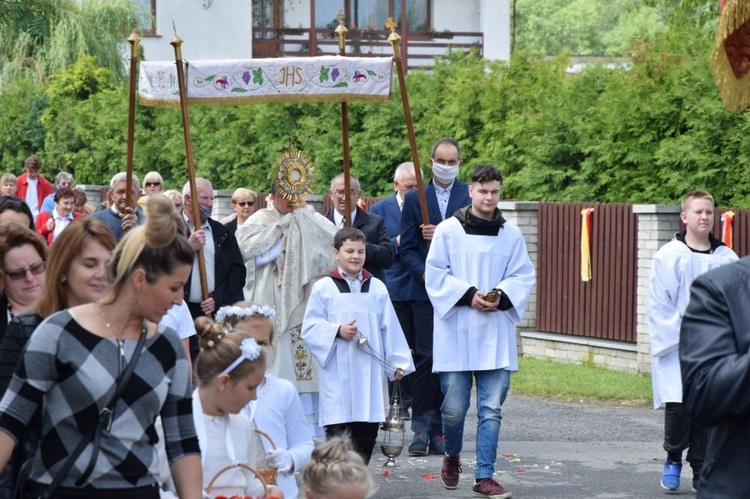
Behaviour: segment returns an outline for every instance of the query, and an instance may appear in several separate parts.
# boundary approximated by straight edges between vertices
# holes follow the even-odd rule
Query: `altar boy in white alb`
[[[679,490],[682,467],[682,454],[687,447],[686,460],[690,463],[693,473],[693,489],[697,489],[709,437],[709,429],[694,422],[683,408],[683,392],[679,354],[680,332],[683,316],[690,300],[690,288],[695,278],[708,271],[739,259],[734,251],[712,235],[715,213],[713,197],[707,191],[693,190],[682,199],[680,218],[686,229],[676,234],[674,239],[660,248],[655,255],[650,276],[647,299],[647,315],[652,361],[652,380],[654,409],[665,409],[663,447],[667,454],[662,474],[661,486],[669,491]]]
[[[320,424],[329,438],[346,433],[350,435],[354,448],[368,464],[373,451],[380,422],[384,422],[387,393],[386,376],[391,380],[398,379],[414,371],[410,351],[384,283],[371,275],[363,267],[365,260],[365,235],[356,228],[344,228],[335,233],[333,253],[338,265],[329,275],[318,280],[313,286],[302,324],[302,337],[321,367],[320,380]],[[365,337],[368,343],[361,343]]]
[[[472,378],[476,378],[478,423],[476,445],[477,461],[473,491],[476,497],[506,498],[512,495],[493,479],[502,416],[500,410],[509,389],[510,373],[518,370],[515,325],[520,322],[535,280],[535,271],[528,254],[523,236],[518,228],[505,220],[497,207],[502,185],[502,174],[496,167],[481,164],[473,170],[469,192],[473,203],[436,227],[426,262],[426,289],[434,308],[434,347],[433,370],[440,375],[441,388],[445,398],[441,410],[446,453],[443,462],[441,476],[444,486],[449,489],[457,488],[461,469],[460,455],[465,418],[470,402]]]

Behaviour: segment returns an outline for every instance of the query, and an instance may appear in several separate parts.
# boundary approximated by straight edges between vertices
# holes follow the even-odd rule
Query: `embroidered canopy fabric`
[[[713,49],[710,59],[711,68],[723,101],[730,112],[739,113],[750,107],[750,0],[721,0],[719,21]]]
[[[186,76],[188,103],[192,105],[230,105],[235,104],[300,101],[317,102],[364,101],[385,101],[393,96],[392,79],[393,57],[369,58],[330,56],[319,57],[230,60],[186,61]],[[151,106],[179,107],[179,96],[175,61],[141,62],[139,80],[140,104]]]

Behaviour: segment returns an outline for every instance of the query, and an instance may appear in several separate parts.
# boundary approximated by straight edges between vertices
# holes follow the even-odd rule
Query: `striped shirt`
[[[42,438],[32,466],[31,479],[42,484],[49,484],[114,394],[116,379],[132,357],[138,340],[128,338],[124,342],[124,362],[120,362],[120,347],[117,339],[100,337],[83,328],[68,311],[60,311],[43,321],[32,335],[16,372],[7,391],[0,402],[0,429],[18,441],[30,419],[40,404],[44,403]],[[158,457],[154,445],[158,439],[154,426],[156,415],[162,415],[167,454],[171,462],[186,455],[200,453],[192,416],[191,385],[187,362],[181,341],[173,329],[160,327],[159,333],[148,339],[127,388],[116,403],[110,432],[103,432],[98,459],[89,480],[90,485],[97,488],[121,488],[147,486],[158,482]],[[93,449],[89,443],[60,485],[71,487],[88,465]]]

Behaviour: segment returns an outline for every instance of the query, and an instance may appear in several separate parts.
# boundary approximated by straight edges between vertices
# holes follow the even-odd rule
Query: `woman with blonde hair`
[[[180,191],[172,189],[163,192],[163,194],[172,201],[175,209],[178,213],[182,211],[183,207],[182,195]]]
[[[70,499],[88,498],[159,499],[158,468],[154,420],[161,415],[172,473],[179,496],[184,499],[199,499],[202,478],[198,443],[192,421],[190,377],[182,343],[174,330],[157,325],[170,307],[182,301],[184,285],[190,273],[194,252],[182,233],[183,226],[170,201],[162,196],[154,196],[147,204],[148,217],[145,223],[129,231],[116,248],[108,268],[112,288],[103,299],[52,314],[39,325],[29,340],[18,367],[0,404],[0,469],[4,467],[35,411],[41,407],[43,429],[40,444],[32,460],[29,478],[25,483],[25,493],[33,497],[53,495]]]
[[[221,220],[231,234],[235,234],[237,228],[245,222],[255,210],[254,206],[257,201],[257,193],[251,190],[244,188],[238,188],[233,192],[231,199],[234,212],[233,214]]]
[[[138,204],[142,209],[146,207],[148,199],[153,195],[162,193],[164,186],[162,175],[155,171],[150,171],[143,177],[143,187],[146,194],[138,199]]]

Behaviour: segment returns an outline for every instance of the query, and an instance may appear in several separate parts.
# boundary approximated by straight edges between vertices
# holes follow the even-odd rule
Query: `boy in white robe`
[[[690,287],[694,279],[705,272],[738,259],[737,254],[710,234],[714,224],[714,201],[712,196],[704,191],[692,191],[682,200],[680,216],[686,230],[677,234],[674,239],[658,250],[653,261],[647,299],[647,319],[651,344],[654,409],[665,408],[664,448],[667,453],[667,459],[664,465],[661,486],[670,491],[679,490],[683,451],[688,448],[687,459],[693,470],[693,489],[697,486],[707,444],[707,429],[692,422],[682,407],[683,393],[678,351],[682,319],[690,298]]]
[[[318,280],[313,287],[307,306],[302,327],[302,337],[321,367],[320,378],[320,425],[324,427],[328,438],[348,433],[357,452],[369,463],[377,436],[379,424],[384,421],[387,395],[386,374],[389,379],[399,379],[413,371],[411,354],[384,283],[370,275],[363,267],[365,259],[365,236],[359,229],[345,228],[335,233],[333,254],[339,264],[329,275]]]
[[[439,373],[444,400],[441,410],[446,452],[440,477],[448,490],[457,488],[461,469],[460,456],[465,418],[469,405],[473,378],[476,378],[478,422],[476,447],[477,461],[473,491],[475,497],[508,498],[511,494],[493,479],[502,416],[500,411],[510,385],[510,373],[518,370],[515,326],[521,319],[535,280],[535,271],[528,254],[523,236],[518,228],[503,219],[497,207],[501,191],[502,175],[494,166],[480,165],[474,170],[469,191],[472,203],[436,227],[426,262],[426,289],[434,308],[433,371]]]

